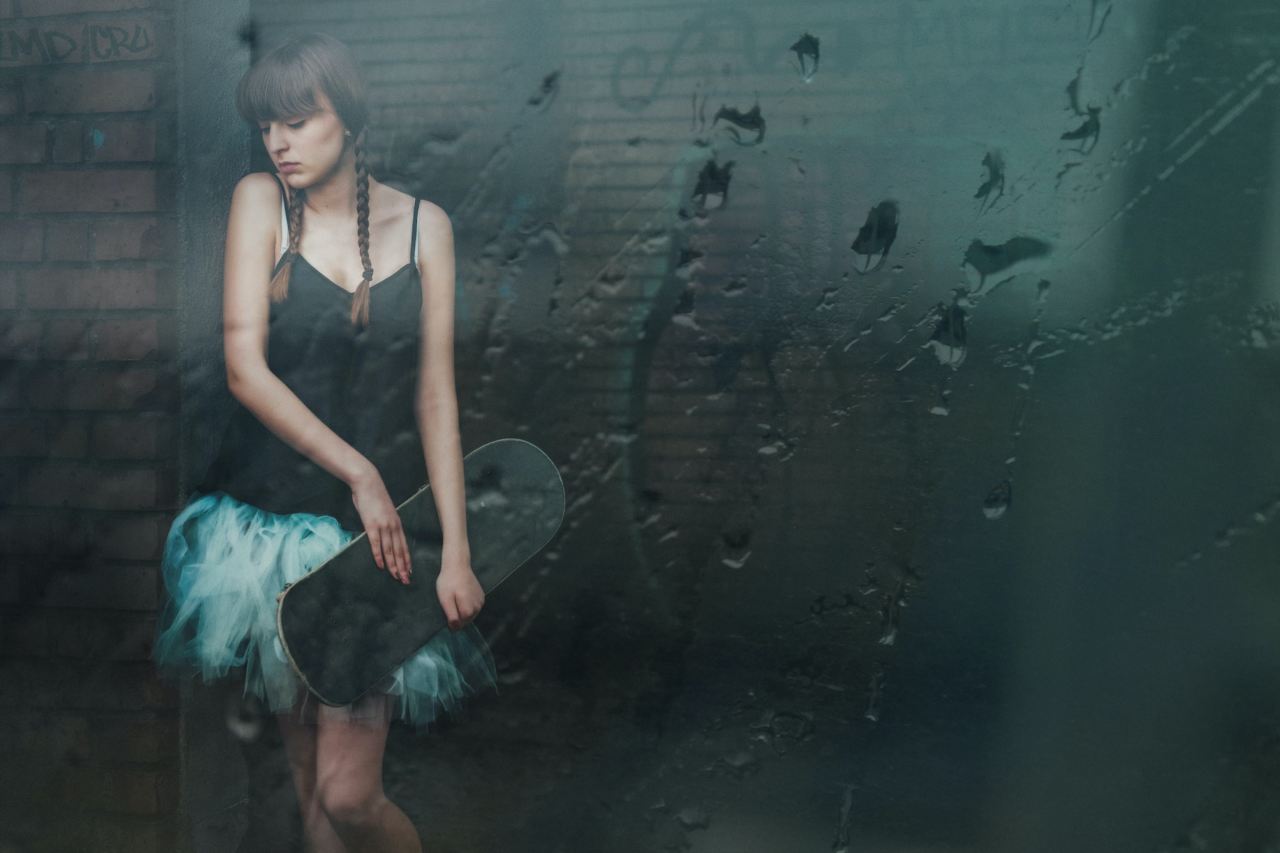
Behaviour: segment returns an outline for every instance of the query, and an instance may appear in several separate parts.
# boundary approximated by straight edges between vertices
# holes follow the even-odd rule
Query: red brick
[[[152,120],[116,120],[94,122],[90,132],[89,160],[93,162],[123,162],[136,161],[149,162],[156,159],[156,122]]]
[[[92,761],[100,764],[135,763],[159,763],[169,760],[176,750],[177,720],[145,714],[139,719],[120,719],[91,712],[40,713],[18,709],[0,714],[0,730],[10,734],[23,751],[39,756],[64,756],[80,762]]]
[[[51,318],[46,323],[45,341],[42,351],[42,356],[49,359],[73,361],[92,358],[92,348],[91,333],[92,321],[78,318]]]
[[[93,258],[97,260],[154,259],[162,257],[168,247],[173,245],[172,236],[172,227],[154,216],[109,218],[93,223]]]
[[[178,724],[176,719],[144,719],[137,720],[114,721],[111,726],[98,729],[112,736],[98,739],[106,742],[98,747],[104,751],[104,757],[110,760],[134,762],[158,762],[171,760],[177,752]]]
[[[6,38],[0,42],[0,61],[10,66],[32,65],[53,59],[71,50],[71,38],[52,30],[43,30],[38,27],[26,25],[8,27],[5,32]]]
[[[75,14],[89,12],[123,11],[145,9],[165,5],[165,3],[157,3],[152,0],[24,0],[24,17],[39,17]]]
[[[102,520],[95,532],[93,544],[98,553],[107,558],[138,560],[157,560],[162,556],[163,543],[174,514],[171,510],[152,513],[140,513],[123,516],[116,515],[108,519]]]
[[[88,239],[89,227],[87,222],[69,221],[50,221],[46,223],[45,242],[45,259],[55,261],[82,261],[88,259]]]
[[[73,462],[50,461],[25,466],[11,485],[10,502],[32,507],[57,507],[119,510],[156,508],[159,500],[158,476],[155,468],[110,468]]]
[[[112,720],[96,723],[95,751],[104,761],[139,763],[158,763],[171,761],[177,751],[178,723],[176,719],[145,717],[141,719]]]
[[[58,795],[61,802],[73,802],[85,809],[135,815],[153,815],[166,810],[162,806],[172,807],[170,791],[176,789],[177,781],[175,771],[96,766],[68,767],[62,778],[64,782]]]
[[[73,120],[60,122],[55,126],[52,159],[56,163],[80,163],[85,159],[85,124],[81,121]]]
[[[0,415],[0,456],[11,457],[81,458],[87,453],[90,432],[88,419],[81,417],[69,417],[62,413],[23,413],[19,414]]]
[[[53,170],[20,174],[19,205],[26,212],[100,212],[109,213],[132,212],[150,212],[159,209],[157,172],[150,169],[86,169],[82,170]]]
[[[150,659],[151,644],[155,629],[155,616],[149,613],[122,614],[94,609],[112,607],[104,601],[118,600],[109,587],[118,580],[115,569],[104,568],[92,571],[78,572],[63,571],[42,583],[41,588],[24,597],[22,612],[5,621],[3,628],[3,644],[7,654],[25,657],[69,657],[86,660],[146,661]],[[66,606],[48,606],[53,599],[60,600]],[[96,594],[107,591],[106,599]],[[154,586],[155,577],[152,571],[150,581]]]
[[[46,140],[48,136],[48,127],[42,123],[0,125],[0,164],[23,164],[40,163],[45,161]]]
[[[44,223],[38,220],[8,220],[0,229],[0,262],[32,262],[41,260],[43,256],[44,230]]]
[[[20,112],[21,96],[21,80],[16,78],[5,80],[0,80],[0,115],[14,115]]]
[[[53,268],[22,273],[27,307],[40,310],[68,309],[89,310],[168,307],[158,304],[157,273],[153,268],[94,268]]]
[[[96,418],[91,435],[92,456],[96,459],[129,459],[140,460],[173,458],[176,453],[176,424],[170,416],[138,415],[131,414],[101,415]]]
[[[0,659],[0,707],[15,707],[68,710],[75,709],[112,711],[172,708],[176,697],[171,687],[159,680],[152,663],[134,662],[90,663],[70,661]]]
[[[136,361],[154,359],[159,353],[159,346],[157,322],[155,317],[101,320],[95,323],[91,335],[94,345],[94,357],[101,361]]]
[[[30,75],[24,79],[24,99],[29,113],[38,114],[131,112],[152,110],[157,104],[155,72],[147,68],[104,68],[95,66],[80,68],[61,68],[40,76]]]
[[[23,377],[17,392],[31,407],[48,410],[85,409],[126,410],[143,408],[152,410],[171,411],[176,398],[175,384],[172,377],[151,366],[113,366],[95,367],[75,365],[59,366],[37,366]]]
[[[76,760],[81,760],[88,756],[92,747],[92,729],[88,716],[81,714],[42,714],[21,710],[11,710],[0,714],[0,729],[12,736],[14,745],[19,745],[23,752],[48,759],[54,757]]]
[[[87,562],[101,564],[106,560],[156,561],[160,558],[164,539],[174,516],[173,509],[153,512],[124,513],[6,507],[6,512],[0,515],[0,553],[15,555],[26,554],[50,564],[68,560],[78,566]]]
[[[77,835],[64,846],[50,845],[47,850],[92,850],[104,853],[171,853],[184,847],[179,843],[177,827],[170,821],[152,819],[144,821],[132,816],[87,815],[83,822],[88,826],[88,835]],[[166,796],[174,796],[177,790],[176,786],[165,790]]]
[[[6,555],[33,554],[52,565],[64,560],[79,563],[87,559],[98,543],[94,540],[96,517],[101,513],[79,512],[62,512],[44,509],[25,509],[9,506],[0,517],[0,551]],[[6,559],[5,565],[15,565],[12,560]]]
[[[91,20],[33,21],[9,28],[0,42],[0,61],[11,67],[127,62],[167,58],[163,46],[172,42],[172,27],[162,19],[137,17]],[[39,2],[36,7],[43,9],[49,3]]]
[[[0,358],[16,360],[34,360],[40,358],[40,340],[42,336],[42,323],[17,312],[9,312],[0,318]]]

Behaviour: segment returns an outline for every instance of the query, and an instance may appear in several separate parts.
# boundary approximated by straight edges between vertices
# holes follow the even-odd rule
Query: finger
[[[406,583],[412,575],[412,568],[410,554],[405,533],[402,525],[398,527],[395,539],[400,555],[401,562],[404,568]]]
[[[370,528],[366,530],[368,541],[373,556],[375,564],[378,569],[383,569],[378,542],[378,534],[375,528]]]
[[[451,596],[446,596],[442,603],[442,607],[445,613],[446,619],[450,628],[453,629],[456,624],[458,618],[456,604]]]
[[[396,577],[403,582],[407,582],[407,567],[403,548],[401,546],[402,535],[397,516],[388,525],[387,536],[386,540],[389,554],[396,568]]]
[[[395,570],[395,565],[391,558],[391,552],[387,535],[385,529],[380,529],[379,534],[379,548],[383,564],[390,575],[394,576]]]
[[[375,528],[371,535],[371,540],[374,553],[375,561],[379,568],[383,570],[389,571],[390,567],[388,566],[385,552],[382,533],[379,529]]]
[[[401,575],[396,552],[393,543],[393,532],[389,523],[383,525],[381,532],[381,540],[384,556],[390,573],[395,579],[399,580]]]

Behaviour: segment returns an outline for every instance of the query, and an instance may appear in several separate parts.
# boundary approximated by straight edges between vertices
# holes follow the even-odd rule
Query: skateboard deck
[[[362,532],[335,555],[277,594],[277,628],[286,656],[310,691],[328,705],[344,705],[359,699],[414,654],[440,630],[447,630],[447,619],[437,597],[435,582],[440,569],[443,535],[429,483],[398,506],[414,571],[407,586],[376,566],[366,532]],[[557,467],[538,447],[521,439],[503,438],[474,449],[463,458],[467,531],[472,569],[486,595],[547,544],[560,526],[565,510],[565,490]]]

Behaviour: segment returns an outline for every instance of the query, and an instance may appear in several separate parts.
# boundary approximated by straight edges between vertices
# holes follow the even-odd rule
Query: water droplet
[[[984,500],[983,507],[983,513],[989,519],[994,520],[1000,518],[1010,506],[1011,502],[1012,485],[1010,480],[1005,479],[992,488]]]
[[[821,41],[816,37],[806,32],[788,49],[796,53],[799,64],[799,71],[802,79],[807,83],[812,80],[818,69],[820,54],[819,46]]]
[[[676,820],[686,829],[706,829],[709,825],[709,818],[705,809],[699,806],[690,806],[682,809],[675,815]]]

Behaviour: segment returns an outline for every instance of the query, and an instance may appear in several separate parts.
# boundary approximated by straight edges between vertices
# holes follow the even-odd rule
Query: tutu
[[[414,726],[426,726],[442,711],[454,711],[465,697],[484,687],[497,690],[496,667],[487,643],[473,622],[458,631],[442,630],[354,706],[326,706],[308,692],[288,662],[276,630],[277,593],[324,562],[355,537],[330,516],[307,513],[275,514],[246,503],[219,490],[192,498],[173,520],[163,549],[162,574],[168,597],[159,617],[152,657],[162,675],[173,678],[196,672],[208,683],[242,666],[245,671],[244,693],[256,695],[272,712],[299,711],[304,719],[368,720],[390,715]]]

